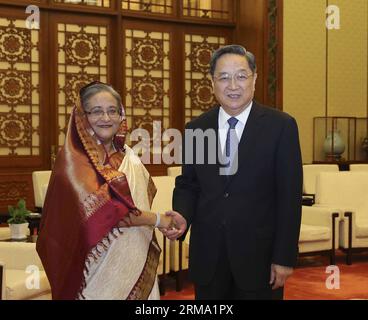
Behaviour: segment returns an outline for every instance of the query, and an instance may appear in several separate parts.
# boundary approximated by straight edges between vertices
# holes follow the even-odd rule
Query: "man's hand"
[[[278,288],[283,287],[287,278],[293,273],[293,268],[279,265],[275,264],[271,264],[271,269],[270,284],[272,284],[272,290],[274,290]]]
[[[187,223],[184,217],[179,213],[175,211],[169,211],[164,214],[167,216],[171,216],[173,220],[174,226],[175,227],[171,229],[159,228],[159,230],[170,240],[175,240],[178,238],[186,231],[187,227]]]

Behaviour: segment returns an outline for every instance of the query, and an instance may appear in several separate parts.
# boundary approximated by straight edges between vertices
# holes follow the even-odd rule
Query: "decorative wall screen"
[[[108,66],[107,55],[107,32],[108,28],[106,26],[88,25],[81,25],[57,23],[58,49],[58,101],[58,124],[59,128],[58,137],[58,145],[60,146],[64,144],[66,130],[70,115],[75,103],[79,89],[89,82],[96,80],[107,82],[107,70]]]
[[[193,34],[186,34],[185,37],[185,116],[185,122],[187,122],[198,116],[212,107],[216,104],[216,100],[213,94],[211,78],[209,74],[209,64],[212,52],[222,46],[226,44],[226,39],[222,37],[197,35]]]
[[[67,127],[80,88],[90,82],[97,80],[111,84],[122,96],[130,131],[141,127],[149,132],[150,140],[146,142],[150,147],[150,161],[147,168],[153,176],[166,174],[168,162],[174,154],[167,155],[171,150],[164,148],[173,141],[162,141],[162,135],[166,129],[175,129],[174,134],[183,129],[186,123],[206,111],[215,104],[209,73],[209,61],[212,51],[228,42],[234,34],[235,24],[230,21],[232,12],[230,5],[234,2],[215,0],[192,1],[178,0],[30,0],[31,4],[40,4],[40,29],[28,29],[25,20],[31,16],[17,1],[0,0],[0,214],[7,212],[7,205],[16,203],[19,198],[24,198],[30,210],[34,210],[34,198],[32,184],[32,171],[52,169],[58,149],[64,144]],[[222,2],[224,11],[231,13],[228,20],[217,21],[215,12]]]
[[[130,129],[145,128],[151,135],[150,143],[154,142],[152,121],[161,121],[161,132],[169,128],[183,130],[185,123],[195,118],[216,104],[213,94],[208,65],[212,51],[232,41],[253,47],[260,65],[258,85],[260,102],[271,104],[282,95],[282,40],[282,0],[53,0],[29,0],[29,4],[40,5],[40,30],[26,28],[25,20],[37,18],[37,10],[31,13],[24,11],[28,1],[0,0],[0,214],[7,211],[7,204],[15,204],[20,197],[25,198],[30,209],[34,209],[32,181],[32,171],[51,169],[58,148],[64,144],[66,129],[80,87],[95,80],[109,83],[122,94]],[[147,167],[152,175],[166,175],[167,164],[159,164],[155,162]],[[154,155],[160,153],[153,149]],[[260,35],[253,38],[250,34]]]
[[[183,0],[183,13],[182,11],[183,16],[203,18],[207,18],[227,20],[230,19],[230,3],[233,1],[225,0]]]
[[[110,0],[54,0],[55,3],[74,4],[89,6],[101,7],[108,8],[110,7]]]
[[[233,4],[233,0],[157,0],[122,0],[122,9],[124,10],[148,13],[162,14],[195,18],[213,19],[222,20],[232,20],[232,12],[231,8]],[[175,9],[181,4],[180,11]]]
[[[175,0],[123,0],[122,3],[122,9],[125,10],[140,11],[152,13],[169,14],[169,15],[173,14],[173,1]]]
[[[170,33],[162,32],[125,29],[125,46],[126,50],[125,63],[125,83],[126,91],[125,104],[128,126],[131,130],[137,128],[144,128],[149,132],[151,139],[153,129],[152,125],[153,121],[160,121],[162,129],[170,127],[169,119],[170,114],[170,55]]]
[[[40,136],[39,125],[40,119],[39,62],[39,31],[35,29],[27,29],[23,20],[0,18],[0,156],[38,156],[40,153]]]

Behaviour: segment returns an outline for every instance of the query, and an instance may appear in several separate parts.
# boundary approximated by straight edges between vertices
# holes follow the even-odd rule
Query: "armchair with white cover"
[[[154,176],[152,178],[155,185],[157,189],[157,192],[155,196],[152,204],[151,211],[155,212],[164,213],[172,208],[172,196],[175,180],[173,177],[163,176]],[[158,274],[160,277],[160,290],[163,295],[165,291],[165,284],[166,276],[170,271],[170,243],[166,237],[162,233],[156,229],[155,231],[157,240],[162,250],[160,257],[159,265],[158,270]]]
[[[338,172],[339,168],[337,164],[303,164],[303,203],[310,205],[312,205],[315,203],[316,185],[316,180],[319,173],[324,172]]]
[[[328,208],[339,213],[340,226],[339,227],[339,245],[341,249],[347,253],[346,260],[347,264],[351,264],[353,252],[363,251],[368,249],[368,172],[351,172],[347,171],[335,173],[327,172],[320,173],[317,179],[316,190],[316,207]]]
[[[339,213],[327,208],[322,208],[307,206],[302,206],[302,216],[300,233],[298,247],[299,256],[305,256],[321,254],[328,254],[330,258],[330,264],[335,265],[335,251],[338,246]]]
[[[359,171],[362,172],[360,171],[368,172],[368,164],[350,164],[349,166],[349,170],[352,171],[357,172],[355,171]]]
[[[51,290],[50,285],[43,267],[35,248],[35,243],[17,242],[7,242],[1,241],[0,246],[0,300],[47,300],[51,299]]]
[[[35,206],[39,211],[42,211],[42,207],[43,207],[47,190],[52,171],[50,170],[45,170],[43,171],[36,171],[32,172],[32,179],[34,192]]]
[[[10,229],[9,227],[0,227],[0,240],[4,240],[9,239],[11,238],[11,234]]]

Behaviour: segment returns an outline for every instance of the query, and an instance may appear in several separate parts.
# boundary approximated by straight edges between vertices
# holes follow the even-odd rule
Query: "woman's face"
[[[91,97],[87,102],[87,104],[84,108],[91,126],[101,141],[101,142],[106,143],[110,142],[118,130],[121,122],[120,109],[121,107],[116,104],[118,104],[115,98],[108,92],[100,92]]]

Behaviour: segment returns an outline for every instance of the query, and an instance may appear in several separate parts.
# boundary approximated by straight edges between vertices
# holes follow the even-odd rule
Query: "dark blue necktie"
[[[232,117],[228,119],[229,127],[227,134],[226,143],[225,153],[226,159],[229,164],[227,167],[230,168],[232,163],[232,161],[237,150],[239,141],[236,132],[235,128],[238,121],[239,120],[234,117]]]

